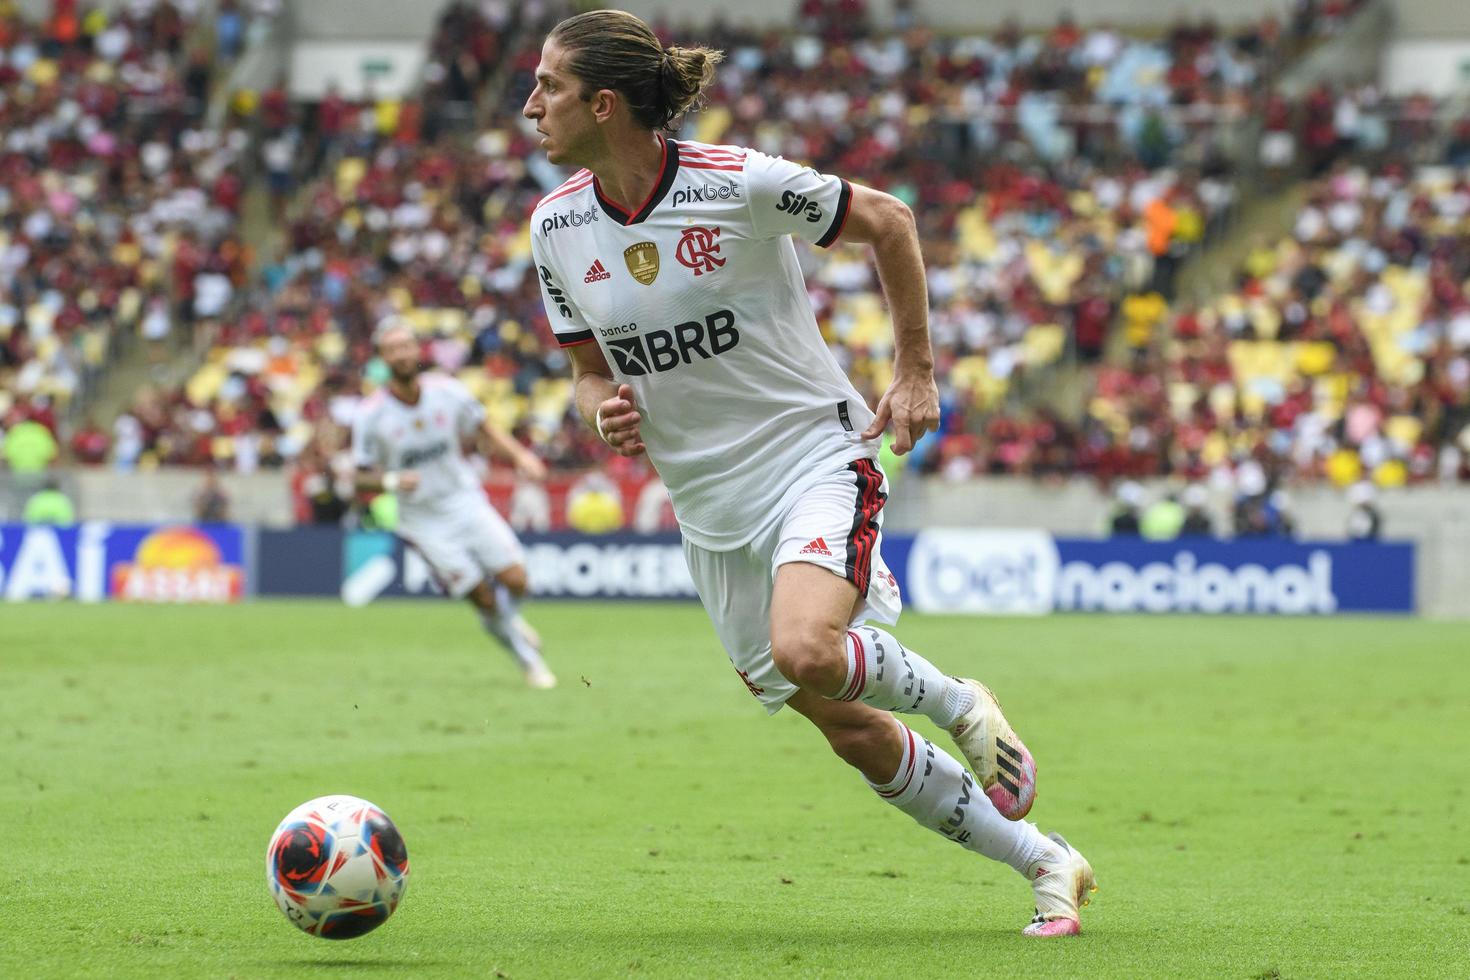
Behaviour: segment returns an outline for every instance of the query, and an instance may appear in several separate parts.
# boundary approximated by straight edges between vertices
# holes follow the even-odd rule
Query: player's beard
[[[390,365],[390,372],[393,379],[398,385],[405,387],[412,386],[421,370],[419,363],[414,363],[410,368],[402,369]]]

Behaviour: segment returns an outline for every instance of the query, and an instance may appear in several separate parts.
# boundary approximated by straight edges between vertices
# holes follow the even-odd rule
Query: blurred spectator
[[[240,54],[243,48],[245,39],[245,17],[238,0],[220,0],[214,19],[215,37],[215,51],[218,58],[225,63],[234,61]]]
[[[333,459],[316,446],[303,453],[296,469],[293,486],[298,503],[296,516],[299,523],[326,524],[341,524],[350,510],[354,491],[350,466],[335,468]]]
[[[1184,520],[1179,534],[1183,537],[1210,537],[1214,535],[1214,524],[1207,508],[1208,496],[1206,489],[1198,484],[1192,484],[1185,489],[1181,498],[1186,510]]]
[[[200,523],[209,524],[227,523],[229,521],[230,503],[229,495],[220,481],[217,473],[213,468],[206,470],[203,486],[194,495],[193,503],[195,520]]]
[[[1161,499],[1153,503],[1144,511],[1140,520],[1140,534],[1145,540],[1162,541],[1174,540],[1180,536],[1184,526],[1186,514],[1185,509],[1179,501],[1177,492],[1170,491]]]
[[[52,431],[44,424],[12,412],[13,422],[3,430],[4,440],[0,447],[0,451],[9,469],[15,474],[28,476],[43,473],[58,456],[59,448]]]
[[[1349,487],[1348,498],[1351,506],[1346,525],[1346,532],[1349,539],[1357,541],[1377,541],[1381,535],[1382,523],[1382,515],[1375,502],[1376,493],[1371,483],[1361,482]]]
[[[1109,519],[1109,533],[1113,536],[1139,536],[1141,532],[1140,509],[1144,499],[1144,491],[1140,485],[1132,481],[1126,481],[1117,488],[1114,507]]]
[[[40,490],[30,496],[25,505],[22,518],[25,524],[34,526],[41,525],[62,527],[71,526],[76,523],[76,510],[70,498],[61,490],[58,482],[54,479],[48,479]]]
[[[107,432],[100,427],[93,416],[89,415],[73,432],[70,442],[71,457],[75,462],[85,465],[100,465],[105,462],[110,446],[110,440]]]

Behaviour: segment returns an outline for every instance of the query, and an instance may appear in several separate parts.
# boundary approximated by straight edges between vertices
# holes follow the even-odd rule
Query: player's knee
[[[482,612],[490,612],[497,608],[493,588],[486,582],[480,582],[467,594],[467,599]]]
[[[524,596],[528,589],[528,577],[524,565],[515,565],[501,571],[497,576],[498,581],[503,585],[518,599]]]
[[[788,680],[802,688],[825,696],[836,692],[846,679],[846,665],[843,653],[843,640],[841,631],[818,625],[805,624],[801,627],[774,631],[772,637],[772,657],[778,669]]]

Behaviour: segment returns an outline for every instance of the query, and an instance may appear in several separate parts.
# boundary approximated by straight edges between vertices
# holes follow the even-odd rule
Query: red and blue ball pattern
[[[332,796],[315,799],[293,810],[276,829],[267,851],[267,880],[277,904],[287,919],[306,933],[329,939],[348,939],[363,935],[385,922],[399,904],[406,887],[409,864],[404,839],[385,812],[368,802],[351,796]]]

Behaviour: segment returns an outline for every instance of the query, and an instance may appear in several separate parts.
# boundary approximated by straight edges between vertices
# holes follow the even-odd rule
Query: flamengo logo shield
[[[719,257],[720,245],[714,240],[722,234],[719,227],[692,226],[683,230],[681,239],[676,249],[676,259],[683,265],[693,270],[696,277],[712,271],[726,263],[726,259]]]
[[[644,285],[651,285],[656,278],[660,268],[660,260],[656,244],[651,242],[638,242],[624,250],[625,262],[629,271],[637,281]]]

